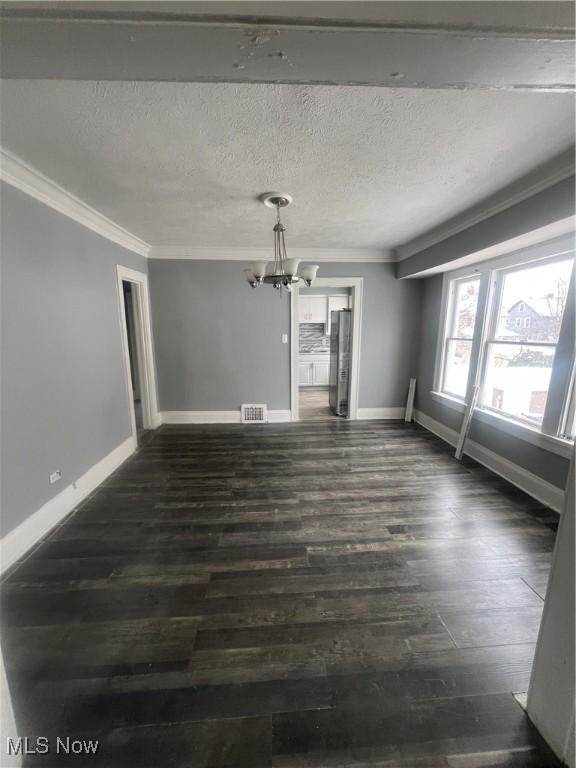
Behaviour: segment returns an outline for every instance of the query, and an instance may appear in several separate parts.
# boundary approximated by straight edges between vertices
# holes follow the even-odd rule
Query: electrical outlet
[[[283,344],[287,344],[288,342],[288,334],[282,334],[282,342]]]
[[[59,470],[57,470],[50,474],[49,478],[50,480],[50,484],[54,484],[62,478],[62,472]]]

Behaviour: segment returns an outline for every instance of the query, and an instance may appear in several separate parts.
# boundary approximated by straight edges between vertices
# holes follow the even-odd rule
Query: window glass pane
[[[474,280],[458,281],[456,284],[454,300],[455,301],[454,312],[454,327],[450,335],[456,337],[472,338],[474,329],[480,282],[479,278]]]
[[[506,273],[503,280],[503,287],[498,315],[496,338],[523,341],[538,341],[557,342],[567,296],[572,266],[572,258],[561,261],[551,262]]]
[[[470,357],[472,346],[472,341],[448,339],[446,345],[445,365],[444,372],[443,391],[449,394],[464,398],[466,394],[467,383],[470,363]]]
[[[555,351],[555,348],[518,344],[504,344],[490,343],[488,347],[488,355],[482,394],[482,406],[497,410],[509,416],[531,422],[535,425],[541,424],[544,414]]]

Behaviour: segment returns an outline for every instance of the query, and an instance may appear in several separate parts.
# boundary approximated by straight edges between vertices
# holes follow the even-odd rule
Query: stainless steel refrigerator
[[[350,367],[351,363],[351,330],[352,312],[349,308],[331,312],[330,364],[329,387],[329,405],[334,414],[340,416],[348,416],[349,408]]]

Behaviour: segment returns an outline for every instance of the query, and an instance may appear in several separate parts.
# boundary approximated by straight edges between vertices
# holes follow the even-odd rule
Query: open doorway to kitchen
[[[312,288],[301,287],[293,293],[292,308],[292,419],[308,421],[336,420],[357,417],[358,372],[360,323],[355,320],[361,301],[362,281],[358,278],[317,278]]]

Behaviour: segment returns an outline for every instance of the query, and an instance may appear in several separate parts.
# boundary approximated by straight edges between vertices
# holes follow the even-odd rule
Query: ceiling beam
[[[322,84],[442,89],[503,89],[533,91],[574,91],[574,45],[571,36],[562,31],[490,30],[403,26],[330,24],[319,21],[307,24],[242,22],[237,19],[173,20],[111,18],[27,17],[8,15],[2,22],[1,72],[4,78],[135,81]]]

